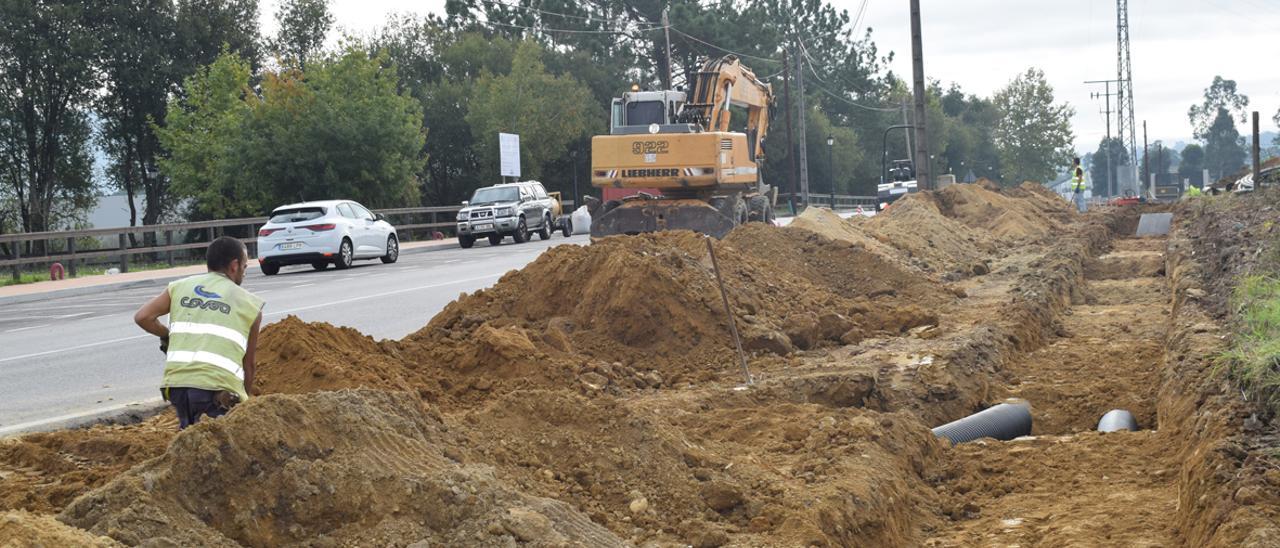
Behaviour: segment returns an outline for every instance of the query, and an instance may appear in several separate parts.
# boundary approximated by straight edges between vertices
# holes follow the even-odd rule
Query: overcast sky
[[[968,92],[987,96],[1033,65],[1044,71],[1059,100],[1069,102],[1078,111],[1073,123],[1078,151],[1094,151],[1105,132],[1102,99],[1090,99],[1090,92],[1103,92],[1102,85],[1085,85],[1083,81],[1116,79],[1116,17],[1115,0],[921,0],[926,77],[956,83]],[[1280,0],[1132,0],[1129,5],[1135,112],[1140,148],[1142,120],[1147,120],[1149,140],[1164,139],[1169,145],[1192,138],[1186,110],[1200,99],[1216,74],[1236,81],[1241,92],[1250,97],[1250,109],[1262,113],[1262,131],[1276,131],[1272,117],[1280,106],[1280,72],[1274,68],[1280,55]],[[908,79],[911,73],[909,10],[907,0],[868,0],[861,27],[873,27],[873,39],[882,53],[895,52],[891,70]],[[443,11],[443,0],[331,0],[337,26],[355,33],[365,33],[382,24],[391,12],[424,14]],[[263,33],[275,32],[274,15],[279,0],[264,0],[261,7]],[[836,0],[833,4],[856,15],[863,0]],[[1245,135],[1249,128],[1240,123],[1237,128]]]

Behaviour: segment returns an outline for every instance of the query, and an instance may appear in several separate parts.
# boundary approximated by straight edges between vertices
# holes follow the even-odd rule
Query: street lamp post
[[[829,172],[831,188],[831,208],[833,212],[836,210],[836,178],[833,167],[833,150],[834,140],[833,136],[829,135],[826,141],[829,152]]]
[[[578,152],[576,149],[571,151],[572,166],[571,170],[573,174],[573,207],[577,208],[580,204],[578,200],[578,183],[577,160]]]

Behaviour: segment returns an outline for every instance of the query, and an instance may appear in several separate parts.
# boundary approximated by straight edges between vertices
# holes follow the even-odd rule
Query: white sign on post
[[[521,173],[520,162],[520,155],[519,134],[499,133],[500,147],[500,176],[507,177],[519,178]]]

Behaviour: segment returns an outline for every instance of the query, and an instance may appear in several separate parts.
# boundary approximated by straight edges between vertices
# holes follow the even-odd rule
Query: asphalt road
[[[0,307],[0,435],[107,411],[140,401],[156,400],[164,362],[156,338],[135,327],[131,316],[141,304],[162,290],[159,285],[129,289],[110,289],[94,295],[65,297]],[[321,321],[352,327],[376,338],[399,338],[415,331],[460,294],[491,286],[504,273],[524,266],[550,247],[567,243],[587,245],[588,236],[578,235],[568,239],[557,236],[548,241],[535,240],[522,244],[505,243],[494,248],[482,241],[471,249],[448,248],[403,255],[398,263],[359,262],[351,270],[314,272],[309,266],[288,267],[269,279],[255,269],[249,271],[243,286],[266,299],[264,323],[272,323],[292,313],[307,321]]]

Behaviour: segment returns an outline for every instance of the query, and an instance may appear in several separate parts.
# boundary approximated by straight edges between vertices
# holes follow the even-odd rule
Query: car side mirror
[[[469,201],[462,201],[461,203],[462,207],[466,207],[469,205]]]

